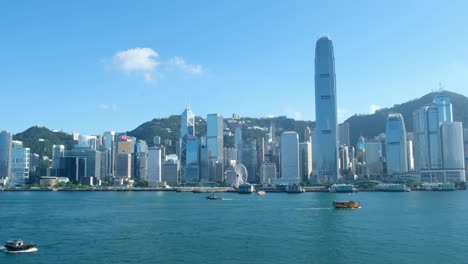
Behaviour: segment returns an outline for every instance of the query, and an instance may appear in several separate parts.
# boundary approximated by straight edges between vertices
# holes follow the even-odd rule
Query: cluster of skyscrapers
[[[245,169],[247,182],[262,184],[334,183],[340,181],[355,180],[357,176],[378,177],[383,175],[396,179],[416,179],[425,182],[447,182],[465,181],[465,171],[468,154],[468,129],[463,130],[462,123],[453,121],[452,106],[448,97],[442,94],[436,97],[431,104],[415,111],[413,115],[413,132],[407,132],[403,115],[393,112],[387,116],[385,133],[371,139],[360,137],[355,146],[351,144],[349,123],[337,124],[336,78],[333,45],[329,37],[320,37],[316,43],[315,56],[315,99],[316,121],[314,129],[306,128],[302,137],[295,131],[280,131],[272,123],[269,128],[250,127],[238,115],[225,119],[219,114],[209,114],[206,118],[206,135],[196,134],[196,116],[187,106],[181,115],[179,139],[176,143],[176,153],[166,154],[165,146],[172,143],[168,138],[163,141],[157,135],[150,143],[110,131],[96,136],[74,134],[75,146],[68,150],[62,145],[54,145],[48,169],[38,172],[39,155],[34,154],[19,141],[13,141],[10,133],[2,131],[0,135],[0,183],[16,186],[39,180],[30,178],[31,171],[45,179],[65,179],[70,182],[92,185],[105,183],[115,185],[130,185],[136,182],[145,182],[150,186],[158,186],[164,183],[171,185],[229,184],[240,173],[236,166],[242,164]],[[245,138],[242,133],[250,129],[259,129],[266,133],[266,137],[256,138]],[[224,140],[231,137],[234,142],[227,148]]]

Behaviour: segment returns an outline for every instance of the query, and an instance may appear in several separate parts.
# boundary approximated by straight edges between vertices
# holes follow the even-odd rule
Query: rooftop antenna
[[[446,90],[444,89],[445,87],[440,81],[439,83],[439,92],[442,92]]]

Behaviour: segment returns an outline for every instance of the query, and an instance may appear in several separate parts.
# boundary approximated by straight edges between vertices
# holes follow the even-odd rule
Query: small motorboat
[[[215,196],[215,193],[214,192],[212,193],[208,196],[207,195],[206,199],[213,200],[223,200],[223,198],[221,197]]]
[[[23,253],[34,252],[38,250],[36,246],[36,244],[23,244],[25,243],[21,240],[12,240],[10,241],[6,241],[5,248],[6,251],[12,253]]]
[[[257,191],[257,195],[262,196],[263,196],[267,193],[266,192],[262,190],[258,190],[260,191]]]
[[[333,201],[333,206],[338,209],[354,209],[361,208],[361,205],[357,202],[351,200],[349,201]]]

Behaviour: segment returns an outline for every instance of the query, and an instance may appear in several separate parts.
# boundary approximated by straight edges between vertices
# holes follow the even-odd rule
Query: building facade
[[[316,122],[314,143],[312,148],[317,149],[314,153],[315,164],[314,173],[320,181],[327,182],[335,182],[339,180],[338,161],[337,115],[336,84],[334,53],[332,41],[327,37],[320,37],[316,43],[315,56],[315,92]]]
[[[299,138],[297,133],[292,131],[287,131],[282,133],[281,138],[281,182],[289,184],[298,184],[300,181],[299,143]]]
[[[404,120],[402,115],[398,113],[388,115],[386,123],[386,137],[385,141],[386,147],[387,173],[389,175],[403,174],[408,172],[407,142],[406,137],[406,130]]]

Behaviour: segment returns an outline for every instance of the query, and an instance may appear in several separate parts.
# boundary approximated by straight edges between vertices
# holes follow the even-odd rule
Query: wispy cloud
[[[373,104],[370,106],[370,114],[373,114],[378,110],[382,108],[378,105],[374,104]]]
[[[103,104],[99,104],[98,107],[99,109],[109,111],[116,111],[117,109],[117,105],[115,104],[111,104],[101,103]]]
[[[196,65],[187,63],[183,57],[177,56],[172,58],[168,61],[168,65],[175,67],[179,69],[185,73],[196,75],[202,74],[204,70],[202,65]]]

